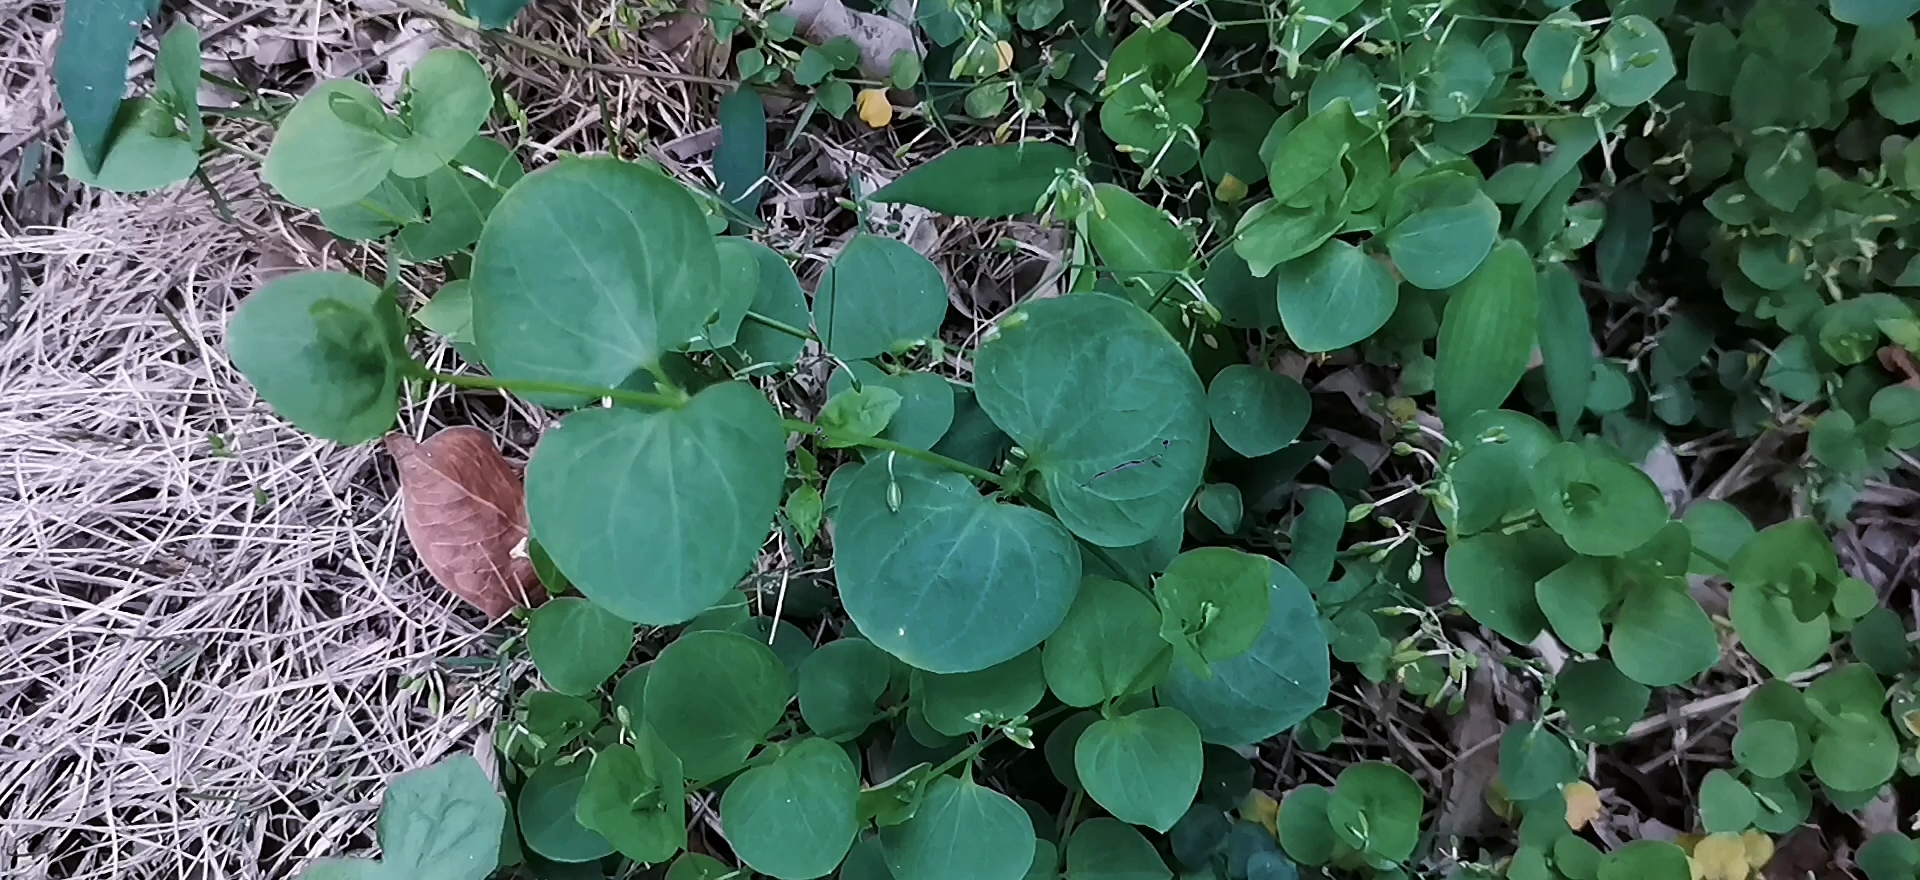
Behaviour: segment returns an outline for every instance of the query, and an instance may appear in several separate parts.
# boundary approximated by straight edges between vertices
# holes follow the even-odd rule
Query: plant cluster
[[[427,55],[392,108],[355,81],[326,81],[283,108],[263,172],[280,196],[399,262],[448,261],[455,277],[410,316],[486,372],[441,373],[414,359],[397,286],[330,271],[293,274],[250,294],[229,325],[228,353],[279,415],[311,434],[351,445],[383,436],[415,382],[505,391],[561,413],[526,466],[530,554],[552,598],[527,614],[525,645],[546,687],[520,695],[499,743],[507,801],[460,761],[397,780],[382,816],[383,861],[326,861],[311,876],[479,878],[500,865],[672,864],[668,877],[885,878],[1414,876],[1439,863],[1420,784],[1392,763],[1363,759],[1274,803],[1253,789],[1252,754],[1278,735],[1315,752],[1342,738],[1327,696],[1339,671],[1455,708],[1478,658],[1454,638],[1464,624],[1572,656],[1537,666],[1539,709],[1499,737],[1499,798],[1512,838],[1453,870],[1523,880],[1747,880],[1816,809],[1856,810],[1916,770],[1914,655],[1904,625],[1867,583],[1844,572],[1819,519],[1705,498],[1676,511],[1638,462],[1666,438],[1768,438],[1807,450],[1798,510],[1842,517],[1862,484],[1920,438],[1920,316],[1892,289],[1920,285],[1920,147],[1898,129],[1920,119],[1916,0],[1303,1],[1277,6],[1216,0],[1120,21],[1089,4],[922,4],[917,22],[935,50],[896,62],[886,85],[918,91],[931,120],[984,122],[1002,142],[945,151],[861,202],[913,204],[955,218],[1038,216],[1071,231],[1060,296],[1023,299],[972,349],[946,345],[947,283],[920,252],[875,230],[854,229],[807,292],[787,256],[753,240],[767,121],[751,90],[727,98],[713,191],[641,162],[569,156],[527,173],[510,148],[481,134],[497,102],[485,67],[458,49]],[[1601,850],[1581,829],[1598,809],[1588,751],[1628,739],[1661,690],[1701,679],[1734,642],[1772,678],[1744,698],[1729,766],[1697,780],[1697,834]],[[72,175],[110,188],[145,189],[185,179],[206,142],[177,28],[154,97],[129,99],[112,129],[77,126]],[[863,47],[842,37],[802,46],[776,10],[732,10],[743,81],[817,88],[810,106],[845,113]],[[1404,485],[1385,492],[1357,456],[1325,462],[1309,391],[1280,361],[1375,370],[1394,386],[1370,402]],[[817,409],[781,408],[757,384],[822,357],[833,366]],[[831,566],[831,586],[755,571],[770,536]],[[1858,852],[1873,880],[1915,876],[1915,842],[1885,834]],[[733,862],[689,851],[690,803],[713,815]],[[1087,119],[1063,140],[1015,139],[1015,127],[1050,116]],[[1593,316],[1621,310],[1647,330],[1625,345]],[[1437,566],[1452,591],[1447,608],[1427,603],[1424,579]],[[1728,591],[1724,621],[1695,599],[1701,583]]]

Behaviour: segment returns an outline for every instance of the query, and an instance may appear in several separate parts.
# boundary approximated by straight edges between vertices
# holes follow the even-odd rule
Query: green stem
[[[665,409],[676,409],[684,406],[685,400],[681,398],[632,390],[533,380],[506,380],[485,376],[467,376],[435,372],[415,362],[410,373],[416,378],[462,388],[531,394],[549,394],[611,399],[637,405]]]
[[[1000,475],[940,454],[876,437],[852,437],[836,433],[815,423],[794,419],[785,419],[782,424],[788,431],[801,434],[816,435],[830,441],[835,445],[859,447],[895,453],[996,485],[1003,485],[1003,479]]]
[[[939,776],[964,762],[970,761],[986,748],[996,742],[1004,735],[1002,731],[996,729],[936,767],[928,774],[929,778]],[[1034,726],[1073,707],[1063,705],[1057,706],[1029,719],[1028,726]]]
[[[818,341],[813,333],[807,330],[793,326],[750,310],[745,313],[745,319],[776,331],[808,341]]]

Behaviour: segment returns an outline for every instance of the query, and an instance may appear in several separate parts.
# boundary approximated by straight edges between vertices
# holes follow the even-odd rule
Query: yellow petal
[[[1725,833],[1708,835],[1695,845],[1690,861],[1696,876],[1703,880],[1746,880],[1752,869],[1747,859],[1747,846],[1740,835]]]
[[[1566,785],[1563,790],[1566,802],[1566,821],[1571,829],[1577,831],[1582,829],[1602,814],[1603,809],[1599,795],[1592,785],[1584,781],[1576,781]]]
[[[1748,830],[1741,835],[1746,852],[1746,861],[1755,870],[1762,868],[1769,862],[1775,851],[1774,841],[1766,834],[1757,830]]]
[[[1217,186],[1215,196],[1222,201],[1235,202],[1246,197],[1248,190],[1247,184],[1232,174],[1225,174]]]
[[[1256,789],[1248,792],[1244,797],[1239,810],[1242,819],[1259,825],[1277,836],[1277,822],[1280,806],[1276,799]]]
[[[884,88],[868,88],[860,91],[857,96],[858,116],[871,128],[878,129],[886,127],[893,120],[893,109]]]
[[[1005,72],[1010,68],[1014,57],[1013,47],[1006,41],[998,41],[995,46],[998,62],[997,72]]]

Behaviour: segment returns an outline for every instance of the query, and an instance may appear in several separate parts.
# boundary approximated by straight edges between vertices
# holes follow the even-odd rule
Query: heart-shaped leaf
[[[881,828],[880,838],[887,864],[894,877],[910,877],[919,880],[986,880],[990,878],[1023,878],[1032,864],[1036,837],[1030,817],[1020,806],[1007,797],[963,778],[940,776],[928,784],[918,810],[905,822]]]
[[[683,763],[648,726],[638,726],[634,745],[611,744],[595,754],[579,792],[574,815],[582,827],[599,833],[625,857],[644,863],[666,862],[687,845]]]
[[[543,679],[556,691],[567,694],[582,695],[593,692],[624,664],[634,645],[635,632],[632,624],[604,610],[587,599],[560,596],[532,612],[527,631],[528,649]]]
[[[670,749],[681,758],[687,778],[696,780],[711,780],[737,769],[780,720],[795,690],[790,675],[767,644],[734,632],[709,630],[683,634],[652,661],[644,689],[644,717]]]
[[[279,124],[262,169],[264,179],[284,198],[295,205],[315,209],[329,208],[353,202],[372,192],[390,174],[398,147],[397,141],[380,127],[387,113],[372,89],[353,80],[329,80],[305,95]]]
[[[948,307],[946,284],[937,267],[907,244],[896,240],[865,234],[856,236],[838,254],[818,281],[813,302],[813,321],[822,342],[832,353],[849,360],[864,359],[903,349],[922,340],[936,337]]]
[[[355,276],[330,272],[303,272],[280,278],[247,297],[228,324],[228,356],[278,414],[308,433],[349,446],[374,439],[391,429],[397,415],[399,382],[405,357],[404,322],[391,295]]]
[[[1327,352],[1353,345],[1373,335],[1391,318],[1399,303],[1398,285],[1389,267],[1353,246],[1336,239],[1327,241],[1309,254],[1276,267],[1278,310],[1289,338],[1304,352]]]
[[[1270,602],[1266,623],[1250,648],[1236,656],[1209,664],[1210,675],[1204,677],[1178,665],[1157,691],[1161,704],[1179,710],[1195,721],[1205,742],[1234,746],[1258,742],[1285,731],[1324,705],[1330,688],[1330,666],[1327,642],[1311,593],[1287,568],[1270,560]]]
[[[1145,825],[1165,833],[1186,811],[1198,790],[1203,761],[1200,733],[1194,722],[1178,710],[1163,707],[1145,709],[1120,717],[1096,721],[1079,737],[1075,749],[1076,776],[1094,800],[1122,821]]]
[[[1172,650],[1160,638],[1160,614],[1151,599],[1133,587],[1101,577],[1085,577],[1066,617],[1045,642],[1042,658],[1047,685],[1064,704],[1084,707],[1147,690],[1158,684],[1169,668]]]
[[[861,788],[859,774],[843,748],[826,739],[809,738],[782,745],[780,755],[770,764],[749,769],[727,787],[720,804],[721,826],[736,855],[755,871],[785,880],[810,880],[830,874],[848,853],[859,826],[856,814]]]

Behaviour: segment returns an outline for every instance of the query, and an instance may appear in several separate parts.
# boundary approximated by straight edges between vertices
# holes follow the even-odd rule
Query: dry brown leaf
[[[400,478],[404,525],[409,539],[426,568],[444,587],[495,620],[517,606],[536,604],[544,596],[529,558],[514,553],[528,535],[524,495],[520,478],[483,431],[469,426],[444,429],[421,443],[399,433],[388,435],[385,446],[394,457]]]
[[[1277,823],[1281,805],[1271,796],[1257,789],[1247,791],[1241,804],[1239,810],[1242,819],[1259,825],[1278,838]]]
[[[1602,814],[1603,806],[1597,790],[1590,784],[1584,781],[1576,781],[1566,785],[1563,790],[1566,803],[1566,821],[1570,828],[1576,831],[1583,829],[1591,822]]]

